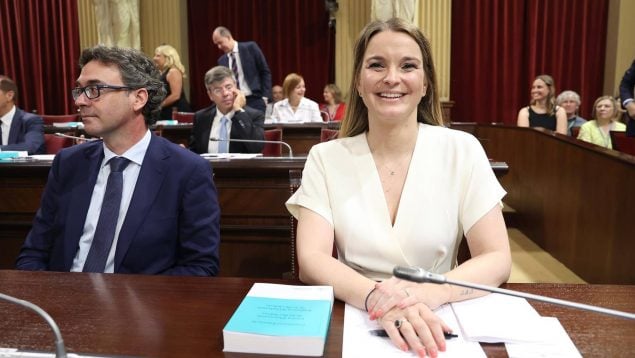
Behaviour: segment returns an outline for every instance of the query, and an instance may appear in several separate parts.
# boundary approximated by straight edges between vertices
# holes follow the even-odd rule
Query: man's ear
[[[134,111],[141,111],[148,101],[149,94],[148,93],[147,89],[143,88],[139,88],[141,89],[134,90],[135,94],[133,103],[133,107]]]
[[[7,90],[6,95],[7,99],[13,102],[15,97],[15,92],[12,90],[8,91]]]

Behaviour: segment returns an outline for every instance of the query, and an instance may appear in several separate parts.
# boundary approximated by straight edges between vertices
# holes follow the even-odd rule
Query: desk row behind
[[[204,357],[243,357],[248,355],[223,352],[222,329],[254,282],[264,282],[252,279],[224,277],[213,278],[125,275],[4,271],[0,270],[0,282],[3,293],[31,301],[46,310],[58,323],[69,352],[100,355],[168,357],[181,356]],[[557,317],[582,355],[604,357],[631,356],[635,345],[635,326],[632,321],[541,303],[531,302],[541,315]],[[631,312],[635,311],[635,286],[543,284],[507,284],[502,287]],[[37,316],[21,308],[0,302],[3,318],[0,322],[0,346],[30,350],[52,351],[52,336],[47,325]],[[336,301],[332,315],[324,357],[341,357],[343,337],[344,303]],[[483,346],[488,357],[504,357],[508,355],[502,344],[488,344]],[[274,283],[299,284],[295,281],[266,280]]]
[[[284,204],[291,194],[291,179],[300,176],[307,157],[281,158],[270,158],[262,157],[249,159],[214,159],[209,161],[214,171],[214,181],[218,191],[219,204],[221,209],[221,274],[227,276],[262,277],[281,277],[284,273],[292,271],[291,218]],[[12,268],[20,247],[31,227],[32,220],[39,206],[41,197],[51,165],[51,161],[33,161],[29,162],[0,163],[0,237],[0,268]],[[497,176],[503,176],[507,171],[507,164],[500,162],[492,162],[492,167]]]

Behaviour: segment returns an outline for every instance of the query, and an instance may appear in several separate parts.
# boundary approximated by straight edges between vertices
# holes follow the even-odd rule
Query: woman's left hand
[[[420,357],[425,357],[427,355],[431,357],[437,357],[438,351],[445,351],[446,347],[444,332],[451,332],[451,328],[441,320],[429,307],[422,303],[417,303],[404,308],[394,307],[390,310],[381,318],[380,322],[388,334],[392,342],[403,351],[407,351],[411,349]]]

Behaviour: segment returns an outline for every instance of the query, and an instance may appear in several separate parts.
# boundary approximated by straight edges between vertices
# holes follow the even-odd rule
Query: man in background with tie
[[[14,81],[7,77],[0,75],[0,150],[5,151],[26,151],[30,154],[45,154],[46,152],[43,125],[43,119],[36,115],[24,111],[15,105],[17,94],[17,87]]]
[[[209,98],[214,104],[195,113],[194,124],[190,141],[190,149],[197,153],[261,153],[265,144],[259,142],[232,142],[227,139],[234,139],[264,141],[264,113],[245,105],[245,97],[237,87],[233,72],[225,66],[216,66],[208,71],[205,75],[204,81]]]
[[[229,68],[233,71],[237,87],[246,95],[247,105],[264,113],[266,109],[266,105],[265,98],[271,101],[271,89],[272,83],[270,70],[266,60],[261,50],[255,42],[238,42],[234,40],[229,30],[225,27],[219,26],[213,31],[212,38],[213,43],[224,53],[218,60],[218,65],[224,66]]]
[[[98,46],[83,51],[79,61],[81,72],[71,95],[79,109],[86,133],[104,140],[90,141],[62,150],[54,159],[43,195],[31,229],[19,254],[16,265],[18,269],[87,272],[208,276],[217,275],[219,268],[219,222],[220,212],[210,164],[189,151],[153,134],[148,127],[157,116],[165,94],[159,73],[152,60],[137,50]]]

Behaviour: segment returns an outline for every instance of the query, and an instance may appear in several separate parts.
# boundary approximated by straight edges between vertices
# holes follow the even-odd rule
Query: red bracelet
[[[368,300],[371,295],[376,289],[376,287],[374,287],[367,295],[365,299],[365,308],[368,313],[368,308],[367,303],[368,305]]]

